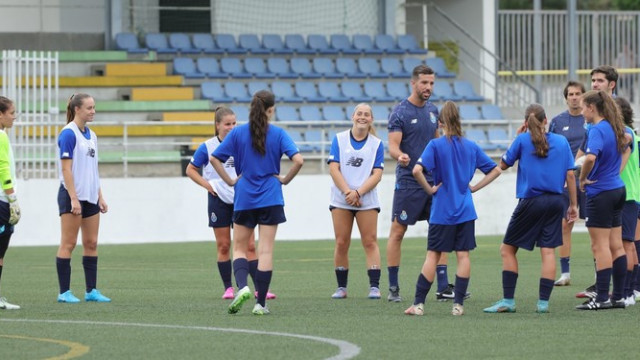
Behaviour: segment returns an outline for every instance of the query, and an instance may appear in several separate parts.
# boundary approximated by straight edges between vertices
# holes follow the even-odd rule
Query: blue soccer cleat
[[[57,302],[64,303],[78,303],[81,301],[76,297],[75,297],[71,291],[72,290],[67,290],[67,291],[63,293],[58,295],[57,300]]]
[[[537,308],[536,312],[539,313],[548,313],[549,311],[549,301],[547,300],[538,300],[537,304]]]
[[[101,294],[99,290],[94,288],[91,292],[85,293],[85,301],[90,302],[111,302],[111,299]]]
[[[501,300],[497,302],[493,305],[489,307],[482,310],[486,313],[512,313],[516,312],[516,308],[514,299],[501,299]]]

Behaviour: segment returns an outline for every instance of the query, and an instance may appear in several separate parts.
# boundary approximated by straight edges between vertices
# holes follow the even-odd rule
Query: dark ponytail
[[[269,119],[267,114],[267,110],[275,105],[275,97],[270,91],[264,90],[260,90],[254,95],[250,105],[249,122],[252,144],[253,148],[261,155],[265,155],[266,151],[266,136],[268,128],[268,123]]]
[[[547,118],[543,107],[539,104],[530,104],[525,111],[525,117],[528,123],[528,127],[535,150],[536,156],[544,158],[548,156],[549,144],[546,137],[544,120]]]

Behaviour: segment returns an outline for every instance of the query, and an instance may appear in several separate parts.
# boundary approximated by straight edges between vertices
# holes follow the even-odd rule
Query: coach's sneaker
[[[85,293],[85,301],[90,302],[111,302],[111,299],[101,294],[99,290],[94,288],[91,292]]]
[[[368,297],[370,299],[380,299],[381,297],[381,293],[378,287],[371,287],[369,292]]]
[[[75,297],[71,291],[72,290],[67,290],[67,291],[63,293],[58,295],[57,300],[57,302],[64,303],[78,303],[81,301],[76,297]]]
[[[268,291],[267,292],[266,299],[269,300],[277,299],[276,298],[277,296],[275,294]],[[254,293],[254,296],[257,300],[258,296],[258,292],[256,290]]]
[[[244,303],[245,302],[251,298],[251,292],[248,286],[245,286],[237,292],[236,296],[229,306],[228,309],[228,313],[230,314],[234,314],[238,312],[241,308]]]
[[[538,299],[536,312],[539,313],[548,313],[549,311],[549,301],[547,300],[539,300]]]
[[[343,299],[347,298],[347,292],[345,287],[338,287],[336,291],[331,295],[332,299]]]
[[[397,286],[392,286],[390,287],[389,288],[389,293],[387,299],[390,302],[401,302],[402,300],[401,296],[399,294],[399,287]]]
[[[627,296],[629,297],[624,298],[625,302],[625,304],[627,307],[630,306],[634,306],[636,303],[635,296],[633,295]]]
[[[257,303],[254,307],[252,311],[252,314],[255,315],[269,315],[270,313],[269,309],[266,306],[264,307],[261,305]]]
[[[465,315],[464,314],[464,309],[463,305],[455,303],[454,302],[452,309],[452,315],[457,316]]]
[[[455,298],[455,288],[454,284],[448,284],[447,288],[444,291],[440,292],[436,292],[436,299],[439,301],[446,301],[451,300]],[[465,300],[470,298],[472,293],[466,292],[464,298]]]
[[[557,279],[554,283],[555,286],[569,286],[570,284],[570,277],[569,273],[563,273],[558,280]]]
[[[597,294],[596,286],[595,283],[584,290],[576,294],[576,298],[595,298]]]
[[[579,306],[578,304],[576,307],[577,310],[600,310],[611,309],[613,306],[612,302],[609,299],[603,302],[599,302],[594,299],[596,298],[591,298]]]
[[[407,315],[411,315],[420,316],[424,315],[424,305],[423,303],[419,303],[421,304],[412,305],[407,309],[403,312]]]
[[[222,297],[222,299],[226,299],[226,300],[230,299],[234,299],[235,295],[234,292],[234,288],[232,287],[228,287],[225,291]]]
[[[11,310],[18,310],[22,308],[18,305],[12,304],[8,302],[6,298],[2,297],[0,297],[0,309]]]
[[[499,301],[495,303],[490,307],[489,307],[482,310],[486,313],[512,313],[516,312],[516,308],[514,299],[504,299],[504,298]]]

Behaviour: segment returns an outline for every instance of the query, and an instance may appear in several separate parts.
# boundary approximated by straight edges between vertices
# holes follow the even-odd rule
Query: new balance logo
[[[363,159],[363,158],[352,157],[347,161],[346,165],[348,166],[359,167],[362,165]]]
[[[87,155],[88,156],[93,158],[94,156],[95,158],[95,149],[91,148],[88,148]]]

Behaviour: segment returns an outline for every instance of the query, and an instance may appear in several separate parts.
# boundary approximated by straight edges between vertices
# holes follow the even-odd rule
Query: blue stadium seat
[[[343,96],[341,91],[336,82],[318,82],[318,93],[328,101],[333,102],[346,102],[349,100],[347,97]]]
[[[247,84],[248,91],[251,96],[252,96],[257,92],[261,90],[266,90],[271,91],[269,84],[269,83],[262,81],[252,81]]]
[[[231,34],[215,34],[215,40],[218,48],[224,50],[228,54],[245,54],[246,50],[239,47],[233,35]]]
[[[484,151],[495,151],[498,147],[494,144],[490,144],[484,131],[480,129],[469,129],[465,131],[465,137],[470,140],[475,142]]]
[[[300,77],[307,79],[314,79],[321,78],[321,74],[315,73],[312,68],[311,64],[307,58],[297,57],[293,57],[290,61],[291,71],[296,74]]]
[[[287,132],[291,138],[297,146],[300,151],[301,152],[305,153],[306,152],[311,152],[313,151],[313,147],[307,144],[306,144],[301,132],[299,130],[289,128],[291,129],[287,129]]]
[[[373,99],[373,101],[380,102],[391,102],[395,100],[395,98],[387,94],[387,93],[382,82],[372,81],[368,81],[364,83],[364,94]]]
[[[501,108],[496,105],[490,104],[485,104],[481,105],[481,114],[483,119],[490,120],[504,120],[503,114],[502,113],[500,109]]]
[[[234,113],[236,116],[236,120],[240,122],[244,122],[248,121],[249,117],[249,110],[247,106],[230,106],[230,108]]]
[[[116,34],[115,38],[116,48],[120,50],[124,50],[130,53],[147,53],[149,49],[141,47],[135,34],[127,32],[123,32],[125,33],[120,33]]]
[[[252,75],[244,71],[244,67],[238,58],[230,58],[226,57],[221,59],[220,64],[222,72],[227,73],[230,77],[238,79],[249,78],[253,77]]]
[[[348,78],[367,78],[366,74],[363,73],[358,70],[357,65],[354,59],[352,58],[341,57],[336,59],[336,68],[337,72],[343,75]]]
[[[291,71],[288,63],[285,58],[267,58],[267,68],[268,72],[276,74],[277,77],[283,79],[293,79],[299,76]]]
[[[412,74],[406,71],[405,71],[402,64],[398,58],[390,57],[383,57],[380,64],[381,66],[381,71],[385,73],[389,76],[396,78],[406,78]]]
[[[196,66],[192,58],[181,58],[177,57],[173,59],[173,73],[175,74],[184,76],[186,78],[204,78],[206,74],[200,73],[202,72],[197,71]]]
[[[359,71],[365,74],[371,78],[387,78],[389,74],[387,74],[380,69],[380,65],[377,60],[377,59],[369,57],[362,57],[357,60],[358,66]]]
[[[355,34],[352,38],[353,48],[365,54],[382,54],[383,51],[375,47],[373,42],[370,36],[365,34]]]
[[[388,149],[388,129],[384,128],[377,128],[376,131],[376,136],[382,141],[385,148],[386,149]]]
[[[215,78],[224,79],[229,78],[227,74],[221,71],[219,64],[217,59],[213,58],[198,58],[196,61],[197,70],[202,73],[206,74],[207,78]]]
[[[331,34],[330,37],[330,44],[331,48],[336,50],[344,54],[359,54],[362,52],[359,50],[354,48],[352,44],[347,35],[343,34]]]
[[[327,105],[322,108],[322,115],[324,120],[333,121],[347,120],[348,118],[345,113],[344,109],[340,106],[332,105]]]
[[[295,90],[295,93],[298,97],[302,98],[307,102],[324,102],[327,100],[319,94],[313,82],[305,81],[297,81],[294,86]]]
[[[192,46],[189,36],[183,33],[170,33],[169,36],[169,46],[175,49],[182,54],[195,54],[200,53],[200,50]]]
[[[346,97],[353,102],[369,102],[373,99],[365,94],[359,82],[350,81],[346,81],[341,83],[342,94]]]
[[[397,101],[407,99],[410,93],[407,86],[406,82],[395,81],[391,81],[386,83],[387,94],[392,97]]]
[[[275,81],[271,83],[272,92],[273,92],[275,96],[277,101],[282,102],[287,102],[298,103],[303,102],[303,99],[295,95],[293,88],[289,82],[279,81]]]
[[[410,58],[405,58],[402,60],[404,69],[407,73],[412,74],[415,67],[419,65],[424,65],[424,63],[421,59],[409,57]]]
[[[246,52],[250,52],[253,54],[269,54],[270,50],[264,48],[260,42],[256,34],[240,34],[238,38],[238,47],[242,49]]]
[[[192,37],[193,46],[206,54],[223,54],[224,50],[218,48],[215,42],[212,34],[208,33],[195,33]]]
[[[456,77],[456,73],[449,72],[443,59],[439,57],[426,58],[426,64],[432,68],[436,74],[437,77],[442,78],[452,78]]]
[[[459,110],[460,116],[462,120],[480,120],[481,116],[478,107],[474,105],[464,104],[459,106]]]
[[[468,101],[484,101],[483,97],[475,93],[472,86],[468,81],[459,80],[454,82],[453,87],[454,92],[465,100]]]
[[[390,113],[388,106],[376,105],[371,106],[374,120],[388,120]]]
[[[299,116],[295,107],[284,105],[280,106],[276,106],[276,120],[279,121],[299,121],[301,120]]]
[[[240,82],[233,81],[225,82],[225,95],[230,98],[237,102],[251,102],[252,96],[248,92],[246,87],[245,87],[244,83]]]
[[[406,52],[397,46],[393,36],[386,34],[377,34],[374,39],[374,44],[376,48],[382,51],[387,54],[403,54]]]
[[[145,40],[146,44],[149,49],[157,52],[158,53],[169,54],[173,54],[177,53],[177,49],[170,48],[165,35],[161,33],[147,33],[145,36]]]
[[[263,34],[262,37],[262,44],[263,48],[269,51],[274,54],[291,54],[294,52],[290,49],[286,48],[284,44],[281,36],[277,34]]]
[[[320,74],[322,77],[331,79],[332,78],[343,78],[343,75],[337,72],[334,64],[332,59],[324,57],[314,57],[312,61],[313,68],[314,72]]]
[[[510,140],[508,135],[504,128],[499,128],[489,128],[487,132],[488,134],[488,139],[490,143],[494,145],[500,150],[505,150],[509,147]]]
[[[410,54],[427,54],[427,49],[424,49],[419,46],[414,36],[409,34],[404,35],[398,35],[397,40],[397,44],[399,48]]]
[[[219,82],[203,82],[201,85],[201,94],[202,98],[211,100],[215,102],[231,102],[234,100],[228,97],[224,94],[224,90]]]
[[[311,105],[304,105],[306,106],[301,106],[299,109],[300,113],[300,117],[302,121],[320,121],[324,120],[321,113],[320,109],[316,106],[315,105],[309,106]]]
[[[304,37],[300,34],[286,34],[284,40],[285,49],[286,48],[291,50],[297,54],[314,54],[317,52],[309,48],[306,43]]]
[[[323,131],[319,129],[309,129],[311,130],[306,130],[304,133],[304,137],[306,141],[310,143],[309,146],[312,147],[313,151],[319,152],[324,146]]]
[[[271,78],[275,78],[277,74],[270,73],[267,69],[264,60],[261,58],[248,57],[244,59],[244,67],[246,72],[251,74],[253,77],[266,79]]]
[[[447,100],[454,101],[459,101],[463,98],[455,94],[452,89],[448,82],[444,81],[435,81],[433,88],[432,98],[431,96],[432,101],[449,101]]]
[[[331,48],[328,42],[326,37],[324,35],[316,34],[310,34],[307,38],[308,47],[312,50],[320,54],[338,54],[339,52],[338,50]]]

